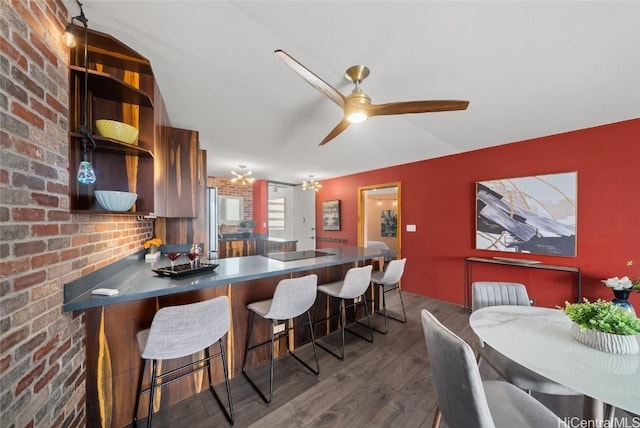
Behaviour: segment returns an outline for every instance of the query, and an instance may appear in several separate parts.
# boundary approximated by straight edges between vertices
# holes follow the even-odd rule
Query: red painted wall
[[[267,207],[268,205],[268,190],[267,186],[268,182],[264,180],[256,180],[253,185],[253,218],[256,223],[253,233],[264,234],[268,233],[268,229],[266,226],[268,219]]]
[[[627,121],[428,160],[323,181],[323,186],[317,196],[317,235],[348,239],[347,245],[357,245],[357,187],[397,181],[402,182],[402,256],[408,258],[403,284],[404,290],[460,304],[463,303],[463,260],[470,256],[484,257],[509,256],[514,253],[475,250],[475,182],[484,180],[577,171],[578,190],[577,205],[577,257],[529,255],[522,258],[541,260],[548,264],[580,267],[583,273],[583,296],[593,299],[601,297],[610,301],[612,293],[600,283],[601,279],[613,276],[640,276],[640,118]],[[570,274],[511,267],[495,267],[476,264],[473,280],[504,280],[524,282],[538,305],[551,307],[576,298],[574,280]],[[341,199],[341,231],[323,232],[321,222],[321,201]],[[633,293],[631,301],[640,313],[640,293]],[[418,232],[406,233],[406,224],[415,224]],[[318,248],[327,248],[337,244],[319,241]],[[635,266],[627,267],[627,260],[634,260]]]

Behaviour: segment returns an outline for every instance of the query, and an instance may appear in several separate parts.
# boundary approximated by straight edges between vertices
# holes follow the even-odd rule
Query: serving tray
[[[159,275],[174,278],[182,277],[190,275],[212,271],[220,265],[216,264],[208,264],[202,263],[198,266],[194,268],[191,268],[190,264],[186,263],[187,264],[177,264],[173,270],[170,266],[151,270]]]

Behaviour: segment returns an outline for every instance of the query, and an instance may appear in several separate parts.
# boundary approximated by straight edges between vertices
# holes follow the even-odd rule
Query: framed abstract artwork
[[[397,237],[397,210],[382,210],[381,215],[381,236],[386,237]]]
[[[322,220],[323,230],[328,231],[337,231],[341,229],[340,222],[340,200],[334,200],[330,201],[326,201],[322,202]]]
[[[476,249],[534,254],[554,255],[576,257],[577,205],[577,172],[553,174],[482,181],[476,182]]]

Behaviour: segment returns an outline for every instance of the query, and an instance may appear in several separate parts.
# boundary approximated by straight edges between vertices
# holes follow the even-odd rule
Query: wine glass
[[[194,269],[196,260],[199,256],[199,253],[194,251],[189,251],[191,252],[186,253],[187,256],[190,260],[190,265],[191,269]]]
[[[171,253],[166,253],[166,256],[170,259],[171,265],[171,270],[175,270],[175,262],[181,255],[181,253],[173,252]]]

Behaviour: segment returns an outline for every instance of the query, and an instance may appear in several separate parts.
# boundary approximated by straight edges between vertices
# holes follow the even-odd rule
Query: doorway
[[[391,249],[396,251],[399,259],[401,251],[401,182],[396,182],[358,187],[358,223],[357,238],[358,246],[362,247],[385,244]]]
[[[291,241],[297,241],[297,250],[315,250],[315,191],[303,190],[301,185],[296,185],[274,182],[268,182],[267,225],[269,238]]]

